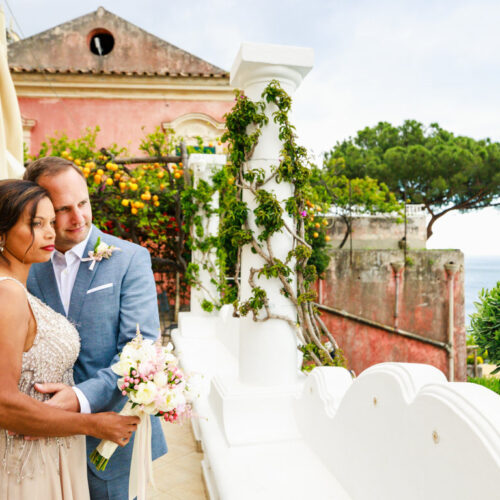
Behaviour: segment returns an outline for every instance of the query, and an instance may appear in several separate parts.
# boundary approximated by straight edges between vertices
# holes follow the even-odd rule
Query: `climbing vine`
[[[305,366],[344,365],[345,361],[337,343],[322,320],[314,302],[316,295],[313,285],[318,279],[317,268],[310,262],[313,254],[312,242],[321,237],[325,242],[324,225],[319,222],[321,212],[328,209],[310,202],[314,197],[314,191],[310,182],[311,170],[306,149],[296,144],[295,129],[288,117],[291,107],[291,99],[277,81],[272,81],[263,92],[261,101],[253,102],[240,91],[236,91],[236,104],[226,118],[227,133],[221,139],[229,143],[229,162],[225,173],[226,187],[232,188],[222,196],[218,255],[225,271],[232,269],[236,288],[240,271],[241,248],[245,245],[250,245],[252,251],[261,257],[263,264],[258,268],[251,268],[248,280],[252,291],[250,298],[242,301],[238,289],[229,295],[237,313],[243,316],[251,313],[255,321],[266,321],[270,319],[280,319],[289,323],[296,331],[304,354]],[[271,173],[266,178],[266,172],[258,168],[249,168],[249,162],[258,143],[262,128],[269,122],[264,110],[270,105],[276,106],[271,118],[279,127],[279,136],[282,146],[279,164],[271,168]],[[281,293],[293,303],[297,312],[296,321],[272,312],[266,292],[255,280],[262,277],[278,279],[281,285]],[[271,241],[273,234],[285,231],[291,235],[293,244],[284,261],[277,258]],[[266,189],[271,181],[291,183],[294,193],[281,205],[272,189]],[[245,190],[252,193],[258,206],[254,209],[255,223],[260,230],[258,235],[251,230],[248,217],[249,209],[242,196]],[[296,278],[296,288],[292,277],[293,273]],[[325,251],[325,244],[320,250]]]

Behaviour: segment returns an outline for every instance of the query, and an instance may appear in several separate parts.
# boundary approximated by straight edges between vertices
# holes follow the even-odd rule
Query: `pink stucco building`
[[[96,11],[60,25],[28,38],[11,42],[8,47],[9,65],[18,97],[23,120],[24,138],[31,154],[36,154],[45,138],[63,132],[72,138],[81,136],[87,127],[100,126],[99,146],[107,146],[114,142],[135,154],[144,134],[154,131],[156,127],[171,128],[189,143],[195,143],[195,135],[215,144],[224,130],[224,114],[231,109],[234,99],[227,72],[149,33],[100,7]]]

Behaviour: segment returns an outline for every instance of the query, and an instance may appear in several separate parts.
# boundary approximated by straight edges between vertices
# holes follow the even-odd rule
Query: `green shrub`
[[[500,395],[500,379],[495,378],[491,377],[476,377],[478,378],[469,377],[468,382],[479,384],[484,386]]]
[[[480,293],[478,301],[474,303],[477,311],[471,315],[471,322],[468,332],[473,338],[475,342],[478,346],[481,354],[488,359],[490,363],[495,364],[496,368],[493,373],[500,371],[500,281],[490,290],[483,289]]]

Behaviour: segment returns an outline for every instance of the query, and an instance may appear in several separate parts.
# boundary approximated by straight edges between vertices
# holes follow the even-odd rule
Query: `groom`
[[[156,288],[148,251],[139,246],[103,233],[92,224],[92,214],[86,180],[80,170],[70,161],[56,157],[46,157],[31,163],[25,171],[24,179],[36,182],[49,192],[56,214],[56,248],[49,262],[32,265],[28,281],[29,291],[74,323],[80,334],[81,350],[74,367],[75,387],[59,384],[36,384],[38,392],[54,394],[48,403],[70,411],[91,412],[120,411],[126,401],[117,388],[117,377],[109,367],[118,360],[117,355],[134,336],[138,323],[144,338],[158,338],[159,325]],[[132,438],[127,446],[117,449],[103,472],[98,471],[88,459],[88,480],[92,500],[128,500],[128,483],[133,443]],[[167,450],[159,419],[152,418],[152,459],[166,454]],[[91,269],[91,261],[84,260],[95,247],[99,237],[101,242],[117,247],[109,259],[103,259]],[[99,443],[95,438],[87,437],[87,455],[91,453]]]

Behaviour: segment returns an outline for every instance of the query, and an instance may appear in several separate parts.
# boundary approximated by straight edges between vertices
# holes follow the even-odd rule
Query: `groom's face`
[[[58,250],[62,252],[66,252],[86,238],[91,228],[92,214],[87,186],[84,178],[72,169],[68,169],[51,176],[47,175],[41,176],[37,182],[49,192],[51,200],[54,206],[56,217],[56,236],[55,245]]]

